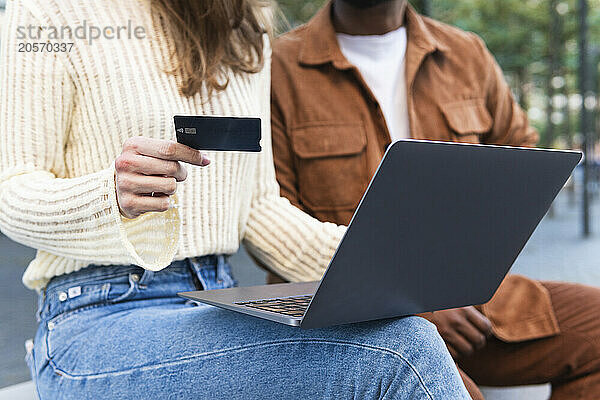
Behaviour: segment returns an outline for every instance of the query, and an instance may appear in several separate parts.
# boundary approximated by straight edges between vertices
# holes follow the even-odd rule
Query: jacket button
[[[139,276],[138,274],[132,274],[131,276],[131,280],[134,282],[138,282],[140,277]]]
[[[63,292],[60,292],[58,297],[61,302],[67,300],[68,296],[67,297],[67,293]]]
[[[48,330],[53,330],[55,326],[54,322],[48,322],[48,325],[47,323]]]

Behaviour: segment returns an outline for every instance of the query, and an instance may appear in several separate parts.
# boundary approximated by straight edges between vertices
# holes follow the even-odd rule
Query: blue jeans
[[[33,347],[27,358],[40,399],[349,399],[471,399],[465,389],[452,359],[433,325],[418,316],[312,330],[303,330],[189,301],[176,296],[175,292],[230,287],[235,285],[225,256],[205,256],[176,261],[163,271],[151,272],[136,266],[90,266],[78,272],[53,278],[40,296],[38,315],[40,321]]]

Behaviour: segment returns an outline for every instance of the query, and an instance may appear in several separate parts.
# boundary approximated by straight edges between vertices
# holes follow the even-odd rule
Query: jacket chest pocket
[[[307,207],[314,211],[320,211],[344,208],[353,209],[358,203],[367,184],[366,135],[363,125],[359,123],[342,123],[338,124],[322,124],[293,128],[291,134],[293,150],[296,156],[299,192],[300,198]]]
[[[453,135],[453,140],[457,142],[472,143],[481,143],[481,137],[491,130],[493,122],[491,117],[485,105],[484,99],[479,98],[477,99],[471,99],[455,101],[443,104],[441,109],[445,119]]]

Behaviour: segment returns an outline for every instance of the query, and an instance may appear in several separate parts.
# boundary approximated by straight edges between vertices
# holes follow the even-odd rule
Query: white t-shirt
[[[382,35],[351,35],[338,33],[337,38],[341,51],[350,63],[357,67],[366,83],[369,87],[378,101],[384,115],[392,141],[410,137],[407,104],[407,95],[405,77],[405,57],[407,45],[407,36],[405,27],[401,27],[395,30]]]

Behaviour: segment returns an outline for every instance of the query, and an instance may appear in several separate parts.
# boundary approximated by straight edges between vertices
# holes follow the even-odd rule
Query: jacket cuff
[[[180,216],[178,207],[174,207],[164,212],[149,212],[132,219],[125,218],[120,213],[117,200],[115,176],[115,167],[113,162],[110,168],[106,169],[104,177],[110,209],[109,212],[113,219],[114,224],[125,254],[130,263],[148,270],[157,271],[169,266],[175,256],[179,245]],[[174,205],[178,204],[178,198],[176,194],[170,196]]]

